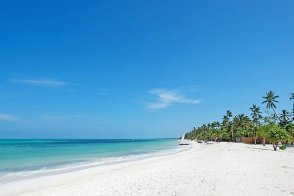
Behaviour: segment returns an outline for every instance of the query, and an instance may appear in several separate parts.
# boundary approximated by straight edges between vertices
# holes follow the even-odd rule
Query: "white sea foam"
[[[0,184],[3,184],[24,179],[33,178],[33,177],[50,175],[55,174],[63,173],[80,170],[95,167],[120,163],[124,162],[133,161],[154,157],[167,155],[176,153],[191,149],[191,146],[177,146],[179,147],[169,149],[161,150],[156,150],[146,153],[140,153],[131,155],[119,156],[108,157],[98,158],[97,159],[93,158],[83,159],[83,161],[68,163],[52,167],[43,167],[39,169],[34,169],[18,171],[8,172],[0,172]]]

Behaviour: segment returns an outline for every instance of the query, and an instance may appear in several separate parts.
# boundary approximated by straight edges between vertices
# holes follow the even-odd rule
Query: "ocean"
[[[36,176],[71,171],[96,166],[134,160],[174,153],[187,149],[187,147],[178,145],[178,139],[30,139],[24,140],[0,140],[0,184],[1,184],[17,180]]]

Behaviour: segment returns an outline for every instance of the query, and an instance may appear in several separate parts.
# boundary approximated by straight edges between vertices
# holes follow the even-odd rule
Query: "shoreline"
[[[192,146],[188,147],[181,147],[173,148],[151,152],[148,152],[140,154],[134,154],[122,156],[112,157],[105,157],[94,160],[89,161],[75,162],[65,164],[54,167],[49,167],[45,166],[40,169],[26,170],[13,172],[5,174],[2,176],[0,176],[0,185],[4,185],[10,183],[41,177],[49,176],[59,174],[63,174],[83,170],[110,165],[113,165],[122,163],[131,162],[157,157],[163,156],[170,155],[183,152],[189,150]]]
[[[259,145],[251,145],[236,143],[215,143],[211,145],[193,143],[191,149],[178,153],[154,157],[109,165],[94,167],[76,171],[33,178],[0,185],[0,195],[102,195],[202,195],[255,195],[259,194],[264,195],[294,195],[294,186],[290,183],[294,181],[294,149],[277,152],[272,151],[270,146],[263,147]]]

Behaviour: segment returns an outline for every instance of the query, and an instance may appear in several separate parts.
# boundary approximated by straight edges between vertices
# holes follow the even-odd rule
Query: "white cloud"
[[[159,109],[163,109],[168,107],[172,105],[173,104],[179,103],[190,104],[196,104],[200,103],[200,100],[198,99],[191,99],[186,97],[180,92],[175,90],[161,89],[153,89],[148,92],[152,95],[152,97],[153,101],[147,103],[146,105],[148,109],[152,109],[154,110]]]
[[[17,117],[15,115],[7,114],[0,113],[0,121],[13,121],[17,120]]]
[[[84,117],[81,115],[65,115],[63,116],[59,115],[61,116],[55,115],[46,115],[42,117],[42,120],[54,122],[59,121],[69,120],[78,119]]]
[[[68,86],[77,85],[72,83],[62,81],[55,79],[14,79],[11,81],[24,84],[37,86],[52,87],[58,88],[59,87],[64,87]]]

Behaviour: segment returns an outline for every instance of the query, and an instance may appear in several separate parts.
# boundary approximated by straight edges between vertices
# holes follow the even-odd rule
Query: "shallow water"
[[[178,139],[150,139],[146,140],[138,139],[78,139],[38,140],[33,140],[0,140],[0,183],[4,183],[12,180],[24,178],[35,175],[65,171],[76,169],[125,161],[140,159],[147,157],[177,152],[186,149],[178,145]]]

